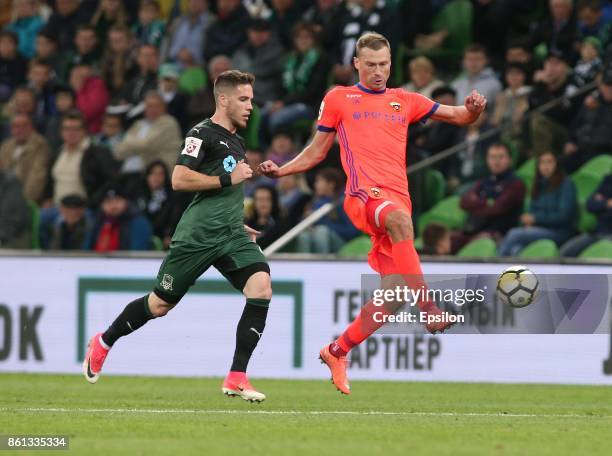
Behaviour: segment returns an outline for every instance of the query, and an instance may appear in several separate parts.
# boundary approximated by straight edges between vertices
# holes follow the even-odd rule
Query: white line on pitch
[[[136,409],[122,408],[118,409],[108,408],[0,408],[0,411],[35,413],[41,412],[64,413],[86,413],[90,414],[103,413],[146,414],[199,414],[203,415],[212,414],[264,415],[324,415],[387,416],[421,416],[444,417],[492,417],[525,418],[599,418],[610,419],[611,415],[563,414],[534,414],[482,412],[429,412],[387,411],[308,411],[286,410],[213,410],[181,409]]]

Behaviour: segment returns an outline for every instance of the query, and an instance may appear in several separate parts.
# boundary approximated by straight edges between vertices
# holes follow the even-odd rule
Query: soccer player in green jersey
[[[108,352],[118,339],[135,331],[150,320],[166,315],[182,298],[200,275],[212,266],[219,270],[230,283],[246,296],[246,305],[237,327],[235,351],[231,368],[222,385],[222,392],[230,396],[239,396],[246,400],[259,402],[265,400],[265,395],[255,390],[246,376],[247,364],[264,330],[268,308],[272,293],[269,266],[259,246],[254,242],[257,232],[243,225],[243,182],[252,177],[253,171],[245,161],[246,148],[243,139],[236,134],[237,129],[245,127],[252,109],[254,76],[238,71],[226,71],[217,78],[214,87],[216,110],[212,117],[199,123],[188,132],[172,175],[173,190],[194,192],[195,196],[183,215],[176,229],[168,253],[161,266],[152,292],[129,303],[105,332],[94,335],[90,341],[83,365],[84,375],[91,384],[97,381]]]

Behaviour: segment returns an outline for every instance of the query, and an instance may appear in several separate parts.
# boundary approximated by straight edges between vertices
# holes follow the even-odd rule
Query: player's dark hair
[[[449,231],[448,227],[444,225],[437,223],[429,223],[424,229],[422,235],[423,240],[424,252],[430,254],[436,253],[436,248],[438,243]]]
[[[536,159],[536,170],[531,191],[531,196],[532,200],[536,199],[539,195],[541,190],[547,192],[556,190],[561,184],[567,175],[561,165],[560,167],[559,158],[553,151],[546,151],[539,154]],[[555,161],[555,170],[552,175],[548,180],[548,184],[545,189],[540,188],[544,178],[541,174],[539,168],[539,160],[545,155],[551,155]]]
[[[253,85],[255,78],[253,74],[236,70],[229,70],[220,74],[214,82],[214,89],[213,89],[215,100],[217,100],[219,95],[223,90],[232,89],[242,85]]]
[[[86,128],[86,124],[84,116],[78,110],[74,109],[69,111],[65,114],[62,117],[62,125],[63,125],[65,121],[73,120],[75,121],[79,121],[81,125],[81,128],[85,129]]]
[[[357,41],[356,46],[356,55],[358,56],[361,50],[365,48],[371,49],[376,51],[386,46],[390,51],[391,47],[389,41],[381,34],[371,31],[367,31],[361,35]]]

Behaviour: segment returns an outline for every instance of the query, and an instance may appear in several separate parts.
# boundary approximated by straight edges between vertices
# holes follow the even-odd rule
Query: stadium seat
[[[30,211],[31,235],[31,249],[40,249],[40,210],[37,204],[32,201],[27,201]]]
[[[455,195],[443,199],[432,208],[421,216],[419,222],[419,234],[422,234],[424,227],[428,224],[434,222],[440,223],[446,226],[450,229],[461,229],[467,219],[467,213],[461,209],[459,205],[460,201],[460,197]]]
[[[446,191],[446,182],[442,173],[435,169],[430,168],[425,171],[424,184],[424,210],[427,210],[431,208],[443,199]]]
[[[607,240],[603,239],[591,245],[584,250],[579,256],[579,258],[584,259],[612,259],[612,241]]]
[[[362,257],[368,254],[371,248],[371,242],[369,236],[363,235],[350,241],[340,248],[337,254],[341,257]]]
[[[571,177],[576,186],[579,209],[579,216],[577,224],[577,227],[580,232],[587,232],[592,230],[596,224],[596,220],[595,216],[586,210],[586,202],[588,199],[595,191],[599,185],[601,178],[592,174],[584,172],[576,172]]]
[[[536,171],[536,158],[531,158],[526,161],[517,169],[516,174],[524,183],[528,190],[528,192],[531,188]]]
[[[495,257],[497,254],[497,247],[496,242],[489,238],[480,238],[472,241],[466,245],[457,253],[457,257],[468,258],[468,257],[477,258],[486,258]]]
[[[518,256],[522,258],[555,258],[559,257],[559,250],[556,244],[552,240],[548,239],[542,239],[530,243],[524,248],[520,252]]]
[[[240,132],[245,140],[246,145],[247,149],[255,150],[259,150],[259,132],[261,121],[261,113],[259,108],[253,103],[253,108],[246,128]]]
[[[461,57],[464,49],[472,42],[473,10],[473,6],[469,0],[453,0],[446,5],[434,19],[432,23],[432,30],[437,31],[447,29],[448,35],[443,44],[443,52],[456,57]]]
[[[416,250],[421,250],[423,247],[423,239],[420,237],[418,237],[414,239],[414,246]]]
[[[157,251],[161,251],[165,250],[164,247],[162,239],[157,236],[152,236],[151,239],[151,244],[152,250]]]
[[[597,176],[603,179],[604,177],[612,172],[612,155],[608,154],[597,156],[590,160],[586,163],[580,168],[576,172],[576,174],[589,174]]]

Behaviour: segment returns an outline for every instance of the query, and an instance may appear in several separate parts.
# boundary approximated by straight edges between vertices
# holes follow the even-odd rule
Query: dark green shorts
[[[161,265],[154,290],[157,295],[166,302],[173,304],[178,303],[188,290],[195,282],[209,267],[214,266],[241,293],[248,278],[257,271],[269,271],[266,258],[258,245],[250,240],[247,234],[242,232],[234,235],[225,241],[208,247],[181,244],[173,244]]]

